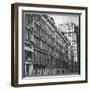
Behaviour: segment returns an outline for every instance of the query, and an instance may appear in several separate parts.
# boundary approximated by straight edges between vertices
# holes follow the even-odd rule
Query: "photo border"
[[[88,9],[87,7],[73,6],[68,6],[56,5],[52,5],[38,4],[34,4],[30,3],[32,4],[26,3],[14,3],[16,4],[12,4],[11,7],[11,85],[15,87],[30,86],[37,86],[46,85],[50,85],[65,84],[80,83],[87,83],[88,81],[88,64],[87,66],[88,62],[87,58],[88,54],[88,50],[87,52],[88,46],[88,37],[87,39],[88,35],[87,37],[88,33],[87,31],[88,27],[87,29],[88,25]],[[18,37],[19,39],[18,34],[19,36],[18,31],[18,8],[19,6],[23,6],[27,7],[25,6],[32,7],[39,7],[44,8],[42,7],[47,8],[55,8],[68,9],[83,10],[85,10],[85,17],[86,15],[85,20],[85,43],[86,41],[85,46],[86,46],[85,49],[85,80],[72,81],[58,82],[52,82],[42,83],[26,84],[19,84],[18,81],[18,56],[19,58],[18,53],[19,48],[18,45]]]

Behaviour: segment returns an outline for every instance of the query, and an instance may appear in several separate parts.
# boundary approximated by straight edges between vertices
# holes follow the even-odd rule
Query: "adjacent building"
[[[72,22],[67,22],[69,23],[59,24],[59,28],[58,26],[60,32],[62,32],[64,36],[68,39],[71,45],[73,52],[73,58],[75,59],[72,59],[72,72],[78,72],[80,75],[80,29],[78,25],[76,25]]]
[[[75,29],[76,25],[75,24],[71,22],[72,23],[68,23],[60,24],[59,27],[60,33],[61,31],[64,35],[69,41],[71,45],[74,52],[74,62],[77,62],[78,59],[77,54],[77,33],[75,31],[76,27]]]

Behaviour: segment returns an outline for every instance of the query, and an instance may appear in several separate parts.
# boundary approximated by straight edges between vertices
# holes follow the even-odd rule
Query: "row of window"
[[[54,33],[51,33],[50,27],[48,31],[50,32],[48,33],[52,36],[50,36],[45,32],[47,31],[42,30],[41,26],[36,23],[34,23],[34,29],[38,35],[45,39],[46,40],[48,40],[52,45],[54,43],[54,39],[52,38],[53,34]],[[27,30],[27,28],[24,29],[26,30],[25,33],[26,39],[28,39],[28,40],[32,38],[32,34],[31,31]],[[30,19],[25,19],[29,21],[27,22],[33,21],[29,18],[31,18],[35,16],[35,15],[30,14],[26,14],[26,18],[27,17]],[[36,15],[36,16],[39,20],[41,16],[40,15]],[[43,24],[43,26],[44,26],[44,25]],[[48,26],[47,25],[47,27],[48,27]],[[60,40],[59,39],[59,41],[60,41]]]
[[[34,40],[33,32],[29,29],[26,27],[25,26],[24,36],[25,40],[33,41],[31,40],[35,41]]]
[[[35,49],[34,48],[34,52],[32,52],[25,50],[25,61],[34,61],[34,63],[38,63],[49,64],[56,64],[54,63],[66,60],[66,58],[69,59],[66,57],[67,56],[61,53],[57,52],[55,53],[59,56],[52,56],[41,52]],[[56,60],[57,60],[57,61],[56,62]]]
[[[53,36],[53,33],[51,32],[52,30],[50,30],[50,28],[48,27],[48,25],[46,25],[45,21],[42,19],[41,15],[38,15],[38,14],[27,14],[25,15],[26,19],[25,19],[28,24],[32,23],[35,18],[37,21],[40,21],[41,24],[44,23],[43,26],[47,26],[48,27],[49,34],[52,35],[50,36],[46,33],[46,31],[42,30],[41,25],[38,25],[37,23],[34,23],[34,29],[39,36],[42,36],[45,40],[47,40],[53,44],[54,43],[54,39],[51,36]],[[25,35],[26,35],[26,39],[28,39],[28,40],[32,38],[32,34],[31,31],[30,32],[28,30],[26,30]],[[60,44],[61,43],[62,44],[60,40],[58,40]],[[26,29],[26,28],[25,28]]]
[[[25,14],[25,24],[32,25],[32,23],[35,19],[36,22],[40,22],[44,25],[46,25],[46,22],[42,19],[42,15],[34,14]]]
[[[37,50],[34,50],[34,62],[39,63],[48,64],[52,61],[51,57],[52,59],[52,56],[45,54]]]
[[[37,39],[33,34],[31,30],[26,27],[25,28],[25,35],[24,33],[25,37],[24,35],[25,39],[25,40],[29,40],[29,41],[33,40],[36,44],[37,46],[41,46],[42,49],[46,49],[46,51],[48,46],[46,44],[44,48],[43,45],[45,42],[39,40],[41,39]],[[40,29],[38,29],[40,27],[37,27],[37,29],[38,30],[36,30],[38,34],[41,34],[39,35],[45,39],[43,40],[49,41],[52,45],[54,43],[54,39],[52,38],[47,34],[46,33],[46,32]]]
[[[42,49],[46,51],[53,52],[54,52],[54,50],[52,46],[48,44],[49,43],[44,41],[32,34],[32,31],[30,29],[26,28],[25,33],[25,40],[29,40],[29,41],[33,40],[35,44],[35,46]],[[60,45],[59,44],[55,44],[58,49],[60,49]],[[50,42],[51,41],[54,43],[51,44],[57,43],[52,41],[54,41],[55,40],[50,39],[52,40],[49,39],[48,41]]]
[[[39,63],[48,64],[46,65],[58,64],[56,63],[60,64],[60,62],[64,61],[68,61],[68,59],[67,55],[61,53],[57,54],[60,55],[58,57],[56,56],[57,57],[49,55],[41,52],[37,50],[35,50],[34,53],[34,62]]]
[[[72,26],[68,27],[70,26],[63,26],[59,28],[61,29],[60,30],[64,32],[74,32],[74,27]]]
[[[40,21],[41,21],[41,15],[35,14],[25,14],[25,24],[33,25],[32,24],[33,20]]]
[[[36,47],[40,48],[46,51],[45,51],[54,52],[54,50],[52,46],[50,46],[49,44],[39,38],[38,38],[36,36],[32,34],[32,31],[29,29],[28,28],[25,28],[25,38],[26,40],[31,40],[32,39],[34,40],[35,44]],[[34,23],[34,26],[35,28],[34,29],[39,36],[42,36],[43,38],[52,43],[52,44],[56,43],[53,38],[46,33],[46,31],[42,30],[41,26],[38,24],[37,23]],[[62,46],[58,44],[55,44],[56,46],[59,50]],[[30,21],[30,17],[34,16],[34,15],[27,14],[27,17],[29,17],[29,19],[28,20]],[[63,40],[61,40],[61,39],[59,40],[58,38],[59,43],[61,43],[62,44],[62,42],[61,41],[63,41]],[[38,17],[36,16],[38,19],[40,19],[40,16],[38,15]],[[61,41],[60,41],[61,40]]]
[[[33,40],[34,42],[35,47],[42,49],[51,53],[54,53],[54,55],[56,54],[53,52],[55,52],[55,48],[53,47],[51,47],[53,46],[49,44],[51,43],[49,43],[45,41],[44,41],[36,36],[32,34],[31,30],[30,29],[26,29],[28,30],[25,30],[25,39],[30,41]],[[62,50],[63,46],[58,44],[59,43],[55,42],[52,44],[57,43],[55,45],[57,46],[55,46],[59,51]]]
[[[34,28],[37,34],[46,40],[47,40],[52,43],[54,42],[54,39],[50,36],[47,34],[47,32],[42,29],[41,26],[37,25],[39,24],[34,23],[34,27],[36,28]]]
[[[46,51],[53,52],[54,50],[54,48],[46,42],[40,39],[35,36],[34,35],[35,46]]]
[[[30,29],[27,29],[25,32],[25,39],[30,41],[33,40],[35,45],[35,47],[42,49],[49,52],[54,53],[55,51],[54,47],[51,47],[53,46],[47,43],[49,42],[46,42],[39,38],[33,35]],[[57,43],[55,42],[52,44],[56,43],[57,44],[55,44],[57,49],[60,51],[62,48],[62,46]]]

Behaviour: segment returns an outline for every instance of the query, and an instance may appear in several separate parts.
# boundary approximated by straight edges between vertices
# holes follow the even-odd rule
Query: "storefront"
[[[25,55],[24,66],[24,70],[25,74],[24,72],[25,76],[26,77],[31,76],[33,71],[33,47],[29,48],[31,47],[26,47],[25,45],[25,52],[24,50]]]

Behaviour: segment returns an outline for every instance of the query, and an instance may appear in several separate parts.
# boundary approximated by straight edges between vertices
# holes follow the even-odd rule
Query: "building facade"
[[[72,51],[73,55],[73,58],[75,58],[71,60],[74,60],[70,62],[72,62],[71,69],[72,67],[72,72],[74,72],[80,74],[80,29],[78,25],[76,25],[72,22],[69,23],[68,21],[68,23],[60,24],[58,28],[59,28],[59,31],[63,33],[63,34],[69,41],[71,45],[73,52]]]
[[[40,76],[55,75],[67,73],[71,72],[70,71],[71,66],[69,64],[71,61],[71,47],[70,43],[64,35],[58,30],[52,17],[48,16],[49,15],[45,15],[35,14],[25,13],[24,16],[24,61],[23,65],[24,65],[23,71],[23,75],[24,77],[35,76]]]
[[[76,27],[74,23],[70,22],[72,23],[68,23],[60,24],[59,27],[60,33],[61,31],[64,35],[69,41],[72,47],[74,54],[74,62],[77,62],[78,61],[77,52],[77,35],[75,31],[75,27]]]

